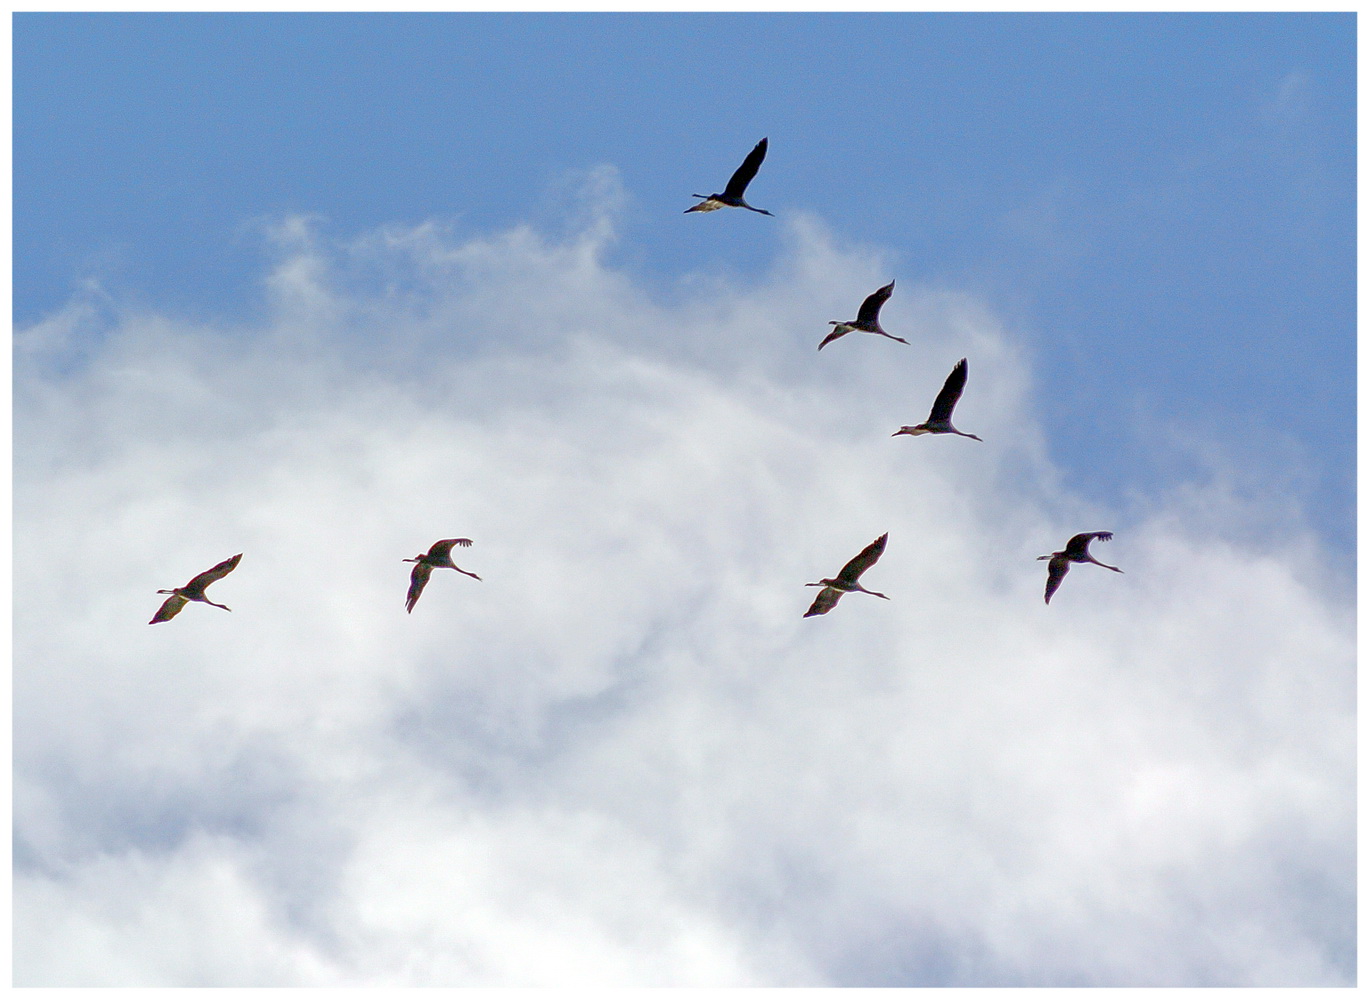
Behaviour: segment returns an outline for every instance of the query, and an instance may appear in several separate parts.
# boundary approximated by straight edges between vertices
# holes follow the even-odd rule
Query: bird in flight
[[[946,379],[932,406],[929,416],[926,422],[913,426],[903,426],[891,436],[906,434],[914,436],[924,434],[954,434],[982,441],[978,436],[957,430],[951,422],[952,413],[963,391],[967,377],[967,359],[962,358],[955,366]]]
[[[1100,562],[1089,553],[1089,545],[1092,540],[1108,541],[1112,539],[1113,533],[1106,531],[1078,533],[1070,539],[1064,549],[1047,555],[1038,556],[1038,560],[1048,560],[1048,577],[1045,590],[1045,601],[1047,605],[1069,570],[1071,562],[1092,563],[1113,571],[1121,573],[1121,569]]]
[[[158,590],[157,593],[171,595],[163,603],[149,624],[154,624],[167,621],[176,616],[189,601],[199,601],[231,612],[231,609],[208,599],[205,593],[206,587],[234,570],[243,556],[239,553],[191,579],[185,586],[171,590]]]
[[[442,539],[434,543],[426,554],[421,554],[411,559],[403,559],[402,562],[412,562],[416,564],[413,568],[406,600],[406,611],[411,613],[430,577],[432,570],[436,568],[450,568],[480,581],[479,575],[463,570],[454,564],[450,554],[454,545],[469,547],[472,543],[471,539],[462,538]]]
[[[843,594],[854,591],[870,594],[887,600],[887,595],[867,590],[857,582],[860,576],[879,559],[885,548],[889,535],[885,533],[869,545],[847,563],[836,577],[804,585],[823,587],[803,617],[825,614],[835,607]]]
[[[880,335],[907,344],[905,339],[888,334],[879,326],[879,312],[885,301],[891,296],[895,284],[892,280],[888,285],[881,288],[867,297],[862,304],[856,320],[845,322],[831,320],[829,324],[836,328],[826,336],[818,346],[819,351],[828,344],[853,330]]]
[[[751,206],[745,202],[743,196],[746,188],[755,176],[766,154],[768,146],[768,138],[763,138],[757,144],[734,173],[723,192],[709,195],[694,194],[693,197],[704,199],[699,204],[685,210],[685,214],[692,212],[710,212],[725,207],[739,207],[773,217],[771,212]]]

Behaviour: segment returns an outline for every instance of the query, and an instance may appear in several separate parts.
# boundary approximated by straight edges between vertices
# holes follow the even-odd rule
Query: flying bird
[[[891,436],[906,434],[914,436],[924,434],[955,434],[983,442],[978,436],[957,430],[951,422],[952,413],[963,391],[967,377],[967,359],[962,358],[955,366],[946,379],[932,406],[929,416],[926,422],[913,426],[903,426]]]
[[[1048,578],[1045,590],[1045,601],[1047,605],[1069,570],[1071,562],[1092,563],[1120,573],[1121,569],[1100,562],[1089,553],[1088,547],[1092,540],[1108,541],[1112,539],[1113,533],[1106,531],[1078,533],[1070,539],[1063,550],[1040,556],[1037,560],[1048,560]]]
[[[227,606],[210,601],[205,594],[206,588],[235,569],[243,555],[239,553],[191,579],[185,586],[171,590],[158,590],[157,593],[171,595],[163,603],[149,624],[167,621],[176,616],[189,601],[197,601],[230,611]]]
[[[891,296],[895,282],[891,281],[888,285],[881,288],[867,297],[862,304],[856,320],[847,322],[829,321],[835,328],[818,346],[819,351],[828,344],[853,330],[880,335],[908,345],[908,340],[888,334],[879,326],[879,312],[885,301]]]
[[[450,554],[453,546],[470,547],[472,541],[463,537],[436,541],[426,553],[401,561],[415,563],[412,573],[406,600],[406,611],[411,613],[430,577],[432,570],[436,568],[450,568],[480,581],[479,575],[463,570],[454,564]]]
[[[773,217],[771,212],[751,206],[745,202],[743,196],[746,188],[755,176],[766,154],[768,146],[768,138],[763,138],[755,146],[732,176],[723,192],[709,195],[694,194],[693,197],[704,199],[701,203],[685,210],[685,214],[692,212],[710,212],[725,207],[739,207]]]
[[[817,583],[804,584],[823,588],[803,617],[826,614],[837,604],[843,594],[854,591],[870,594],[887,600],[887,595],[867,590],[857,582],[860,576],[879,559],[887,543],[887,532],[869,545],[846,564],[836,578],[824,579]]]

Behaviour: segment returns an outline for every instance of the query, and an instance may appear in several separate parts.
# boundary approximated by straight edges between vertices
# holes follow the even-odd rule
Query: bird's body
[[[967,377],[967,359],[962,358],[948,376],[932,407],[927,421],[916,426],[904,426],[893,435],[907,434],[914,436],[925,434],[954,434],[982,441],[978,436],[956,430],[951,421],[952,413],[963,391]]]
[[[885,301],[891,296],[895,282],[891,281],[888,285],[884,286],[867,297],[861,305],[857,319],[853,321],[829,321],[835,328],[818,344],[818,351],[835,340],[854,330],[878,335],[907,344],[907,340],[889,334],[880,327],[879,320],[879,312]]]
[[[227,606],[210,601],[205,594],[207,586],[225,576],[236,568],[243,554],[239,553],[195,577],[182,587],[169,590],[158,590],[157,593],[171,595],[163,603],[149,624],[167,621],[176,616],[188,602],[197,601],[230,611]]]
[[[480,581],[480,577],[455,565],[450,554],[453,546],[469,547],[472,543],[470,539],[462,538],[442,539],[434,543],[427,553],[422,553],[411,559],[403,559],[402,562],[412,562],[416,564],[412,570],[410,584],[406,599],[406,611],[411,613],[430,577],[434,568],[450,568]]]
[[[726,207],[739,207],[769,216],[773,214],[765,210],[753,207],[746,203],[743,196],[746,188],[756,174],[766,154],[768,146],[768,138],[763,138],[748,155],[738,169],[734,172],[723,192],[709,195],[694,194],[693,197],[704,199],[699,204],[685,210],[685,214],[693,212],[710,212]]]
[[[854,591],[865,593],[888,600],[887,595],[867,590],[857,582],[861,574],[878,561],[887,543],[889,534],[885,533],[869,545],[846,564],[836,578],[824,579],[817,583],[809,583],[804,586],[823,587],[803,617],[825,614],[835,607],[843,594]]]
[[[1112,532],[1102,531],[1079,533],[1070,539],[1064,549],[1047,555],[1038,556],[1038,560],[1048,560],[1048,578],[1045,590],[1045,603],[1049,604],[1052,596],[1059,587],[1072,562],[1092,563],[1119,573],[1124,572],[1117,567],[1101,563],[1089,553],[1089,545],[1092,540],[1109,541],[1113,536]]]

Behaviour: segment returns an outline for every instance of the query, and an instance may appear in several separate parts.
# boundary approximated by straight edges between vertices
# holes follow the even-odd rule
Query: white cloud
[[[1279,80],[1272,98],[1266,101],[1261,109],[1267,118],[1277,123],[1306,118],[1316,88],[1306,74],[1296,71],[1285,73]]]
[[[1317,581],[1318,545],[1294,517],[1258,545],[1220,530],[1244,510],[1217,482],[1136,503],[1130,522],[1080,501],[1052,471],[1033,411],[1029,360],[998,321],[974,301],[901,279],[882,319],[912,347],[854,335],[816,354],[824,328],[894,274],[870,251],[842,250],[815,219],[787,221],[782,261],[756,288],[691,279],[668,304],[608,263],[614,188],[600,173],[570,235],[552,240],[527,227],[461,242],[434,224],[329,242],[303,219],[281,224],[261,323],[211,328],[117,307],[97,341],[53,334],[89,312],[17,332],[15,487],[15,983],[22,984],[844,985],[1005,984],[1347,984],[1354,975],[1354,633],[1348,596]],[[886,530],[890,547],[866,580],[892,601],[850,595],[826,618],[802,620],[816,581]],[[972,372],[956,423],[986,440],[890,438],[898,425],[920,419],[959,356]],[[1118,532],[1102,556],[1127,574],[1076,567],[1048,609],[1039,554],[1097,527]],[[233,613],[191,604],[173,623],[148,628],[156,593],[241,550],[243,564],[210,592]],[[402,611],[409,556],[454,533],[476,539],[457,559],[484,582],[438,571],[411,616]]]

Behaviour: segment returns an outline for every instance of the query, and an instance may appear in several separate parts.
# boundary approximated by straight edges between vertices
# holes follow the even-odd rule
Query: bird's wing
[[[149,623],[154,624],[167,621],[176,616],[189,600],[177,592],[166,599]]]
[[[1096,531],[1077,534],[1070,539],[1065,550],[1068,555],[1075,558],[1086,556],[1090,542],[1095,538],[1101,541],[1109,541],[1113,536],[1112,532],[1104,531]]]
[[[891,296],[894,286],[894,281],[868,296],[861,305],[857,318],[858,324],[867,325],[877,322],[880,309],[886,300]]]
[[[931,408],[928,423],[948,422],[963,391],[967,377],[967,359],[962,358],[956,365],[946,379]]]
[[[847,583],[853,583],[857,581],[861,574],[878,561],[887,543],[888,533],[875,540],[844,566],[839,575],[839,579]]]
[[[210,584],[222,578],[235,569],[243,555],[240,553],[223,561],[192,579],[183,589],[202,592]]]
[[[453,546],[469,547],[472,543],[471,539],[461,538],[439,540],[434,543],[427,554],[429,558],[433,558],[445,556],[448,557]]]
[[[850,331],[851,327],[845,326],[836,326],[821,342],[818,346],[818,351],[831,342],[843,336]]]
[[[1048,578],[1045,590],[1045,603],[1049,604],[1051,597],[1057,589],[1070,567],[1070,561],[1065,555],[1057,555],[1052,557],[1048,564]]]
[[[823,587],[819,592],[808,610],[803,617],[807,617],[825,614],[835,607],[844,592],[828,587]]]
[[[416,563],[411,574],[411,580],[406,600],[406,612],[411,612],[428,581],[432,571],[432,567],[425,563]]]
[[[768,138],[763,138],[752,150],[732,176],[723,192],[724,196],[734,198],[741,198],[747,186],[755,176],[766,154],[768,145]]]

